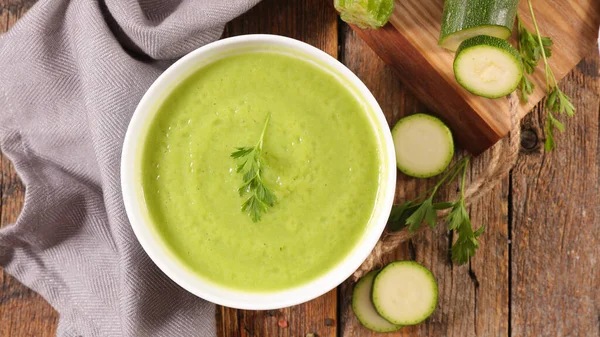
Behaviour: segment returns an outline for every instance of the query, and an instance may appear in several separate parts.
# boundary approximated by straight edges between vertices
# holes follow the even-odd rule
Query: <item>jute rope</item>
[[[512,168],[515,163],[519,152],[520,140],[520,122],[517,115],[518,105],[518,99],[517,94],[513,93],[508,97],[511,127],[509,135],[497,143],[489,150],[480,156],[471,161],[471,166],[476,165],[474,162],[484,163],[485,167],[481,174],[473,179],[465,191],[465,197],[467,206],[471,205],[482,196],[489,192]],[[419,232],[429,227],[427,226],[421,226],[417,232],[410,233],[406,228],[400,231],[395,232],[385,231],[377,244],[371,253],[359,268],[353,275],[355,281],[371,270],[382,266],[384,257],[394,251],[401,243],[406,241]],[[447,215],[448,210],[438,212],[439,217]]]

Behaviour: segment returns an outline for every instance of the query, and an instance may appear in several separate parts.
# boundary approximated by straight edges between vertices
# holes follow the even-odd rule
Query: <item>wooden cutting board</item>
[[[486,99],[468,93],[455,80],[452,66],[455,54],[437,46],[443,9],[443,0],[396,0],[395,8],[389,23],[383,28],[376,30],[363,30],[357,27],[352,27],[355,31],[386,63],[390,64],[401,80],[407,86],[435,113],[444,119],[450,125],[459,144],[474,154],[478,154],[490,147],[509,132],[510,123],[507,98]],[[536,18],[542,35],[551,36],[554,42],[553,52],[550,63],[557,80],[561,79],[584,57],[593,51],[598,51],[596,41],[600,24],[600,0],[533,0]],[[535,92],[529,99],[529,103],[519,106],[519,117],[522,117],[545,96],[545,79],[542,67],[538,66],[532,80],[536,86]],[[526,0],[521,0],[519,12],[527,27],[533,31]],[[577,91],[571,95],[577,100]]]

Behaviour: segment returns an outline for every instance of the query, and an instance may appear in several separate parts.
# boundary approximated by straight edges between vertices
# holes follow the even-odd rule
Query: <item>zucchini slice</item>
[[[395,0],[334,0],[334,6],[337,11],[340,12],[340,16],[343,21],[356,25],[363,29],[376,29],[384,26],[388,21],[393,11]]]
[[[498,98],[508,95],[516,89],[523,75],[522,68],[521,58],[517,50],[508,41],[498,38],[484,35],[471,38],[466,40],[462,43],[457,51],[454,62],[454,72],[457,82],[467,90],[473,94],[489,98]]]
[[[449,128],[439,119],[433,116],[425,114],[415,114],[404,117],[397,122],[392,131],[392,136],[394,143],[397,161],[397,166],[400,171],[407,175],[419,178],[426,178],[434,176],[444,171],[452,159],[454,152],[454,146],[452,134]]]
[[[413,261],[397,261],[389,264],[376,275],[373,285],[373,290],[372,297],[373,303],[378,313],[389,322],[401,325],[414,325],[420,323],[431,315],[435,309],[437,304],[438,290],[437,284],[432,274],[428,269]]]
[[[465,40],[474,36],[485,35],[506,39],[511,36],[515,18],[518,8],[519,0],[445,0],[441,29],[440,34],[439,45],[452,51],[456,51],[461,43]]]
[[[354,288],[352,300],[352,308],[356,316],[362,325],[371,330],[378,332],[391,332],[399,330],[403,326],[390,323],[378,314],[372,302],[371,297],[373,281],[378,272],[377,270],[370,272],[361,278],[357,283]]]

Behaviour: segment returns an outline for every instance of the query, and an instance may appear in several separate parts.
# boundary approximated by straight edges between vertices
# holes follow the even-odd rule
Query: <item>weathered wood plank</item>
[[[289,1],[265,0],[252,10],[228,25],[225,35],[229,36],[254,33],[262,33],[282,35],[295,38],[313,45],[336,57],[338,49],[337,16],[334,11],[330,9],[325,1],[319,0],[295,0]],[[314,333],[320,337],[337,337],[337,292],[335,289],[328,293],[310,302],[294,307],[271,311],[245,311],[222,307],[217,309],[217,320],[219,335],[223,337],[282,336],[305,337],[308,333]],[[287,327],[283,328],[278,325],[279,321],[287,323]]]
[[[58,315],[54,309],[40,296],[20,283],[0,268],[0,336],[14,337],[37,336],[53,336],[55,333]],[[7,158],[0,154],[0,228],[15,222],[23,204],[25,190],[18,177],[12,165]]]
[[[469,266],[453,267],[447,262],[449,239],[441,227],[425,233],[399,248],[395,258],[414,258],[432,269],[440,285],[440,304],[434,316],[426,323],[418,327],[406,328],[393,336],[505,336],[516,336],[599,336],[600,296],[596,290],[600,280],[596,259],[599,255],[600,209],[595,203],[599,193],[599,103],[598,56],[586,58],[562,83],[566,92],[575,98],[579,111],[575,118],[567,121],[567,133],[558,137],[559,149],[550,155],[541,152],[543,118],[537,110],[526,119],[525,145],[531,150],[525,150],[512,177],[512,249],[511,280],[508,279],[507,197],[509,185],[506,181],[471,209],[473,222],[487,227],[477,256]],[[335,291],[307,304],[287,309],[265,312],[239,311],[223,308],[217,311],[220,336],[304,336],[311,331],[319,336],[371,336],[356,321],[348,306],[352,284],[347,281],[340,290],[340,319],[335,320],[337,298]],[[230,35],[254,32],[273,33],[295,37],[322,48],[332,55],[337,55],[337,29],[334,15],[316,0],[295,0],[288,2],[266,0],[261,6],[227,27]],[[374,93],[392,123],[401,116],[423,109],[422,105],[402,87],[397,79],[370,50],[344,27],[341,58],[362,78]],[[0,295],[0,336],[54,336],[58,315],[43,299],[2,272]],[[4,157],[0,157],[0,224],[4,225],[15,221],[22,204],[23,190],[13,169]],[[34,1],[0,1],[0,32],[8,29]],[[409,198],[430,183],[400,178],[398,200]],[[512,281],[512,294],[508,305],[508,281]],[[278,328],[278,321],[288,321],[288,328]],[[512,314],[510,323],[508,317],[509,306]]]
[[[22,208],[24,201],[25,189],[20,180],[11,162],[2,154],[0,154],[0,228],[15,222]]]
[[[441,221],[436,229],[424,232],[399,248],[395,256],[389,259],[414,259],[431,269],[438,281],[440,293],[438,308],[432,317],[423,324],[413,327],[406,327],[391,336],[506,336],[508,332],[508,264],[507,220],[508,210],[508,177],[503,183],[474,205],[471,210],[472,222],[477,225],[486,224],[486,231],[481,240],[480,250],[469,266],[453,266],[449,261],[448,249],[451,241]],[[355,72],[372,91],[380,104],[390,124],[394,123],[402,116],[416,112],[427,112],[424,106],[415,99],[400,82],[390,67],[385,65],[354,32],[344,25],[344,30],[339,32],[345,36],[341,57],[351,70]],[[362,327],[353,315],[350,304],[353,284],[349,280],[342,285],[340,292],[341,332],[342,337],[358,337],[379,336]],[[413,198],[430,186],[433,180],[425,181],[399,175],[397,189],[397,201]],[[472,172],[478,173],[483,167],[476,166]]]
[[[54,309],[48,304],[36,293],[22,285],[16,280],[4,272],[0,274],[0,283],[2,287],[0,294],[0,336],[13,337],[35,337],[54,336],[58,319],[58,315]]]
[[[24,15],[26,11],[34,5],[38,0],[0,0],[0,34],[7,31],[14,25],[16,21]]]
[[[15,337],[37,336],[39,337],[54,336],[58,319],[58,314],[41,296],[24,286],[0,268],[0,317],[0,336]],[[21,210],[25,191],[11,163],[0,152],[0,227],[13,223]],[[7,31],[36,2],[31,0],[17,1],[0,0],[0,33]]]
[[[600,336],[600,291],[600,269],[597,264],[600,253],[600,174],[600,138],[599,134],[600,98],[599,59],[595,51],[592,56],[585,58],[561,83],[562,90],[572,97],[578,112],[573,118],[560,118],[565,121],[566,131],[557,137],[557,149],[550,154],[543,151],[543,126],[545,114],[538,108],[525,118],[525,128],[529,129],[532,150],[521,156],[512,176],[513,195],[512,200],[512,261],[511,332],[515,336]],[[534,147],[536,135],[540,142]]]

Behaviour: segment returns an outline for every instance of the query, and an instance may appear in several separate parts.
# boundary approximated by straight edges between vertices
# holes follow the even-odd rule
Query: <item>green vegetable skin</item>
[[[203,278],[223,287],[242,290],[271,292],[304,284],[328,271],[347,255],[363,234],[372,211],[378,189],[379,169],[382,155],[378,150],[378,139],[364,111],[364,105],[355,98],[344,83],[310,63],[279,53],[247,53],[225,58],[203,68],[183,81],[167,98],[150,125],[142,153],[141,168],[143,192],[149,215],[159,236],[177,260]],[[267,113],[271,113],[263,144],[265,183],[279,199],[256,224],[240,207],[246,198],[237,193],[243,178],[236,171],[237,161],[229,156],[238,146],[253,146],[259,138]]]
[[[445,0],[444,9],[440,34],[439,45],[452,51],[456,51],[462,41],[474,36],[483,35],[488,35],[506,39],[511,35],[518,6],[520,0]]]
[[[339,13],[342,20],[348,23],[354,24],[364,29],[368,28],[375,29],[382,27],[387,23],[393,11],[394,5],[394,0],[334,0],[334,6]]]
[[[465,89],[474,94],[488,98],[497,98],[505,96],[509,94],[515,90],[520,82],[523,75],[523,69],[519,52],[509,43],[505,40],[494,37],[482,35],[465,40],[457,50],[454,62],[454,73],[457,80]]]
[[[371,330],[378,332],[391,332],[399,330],[403,326],[390,323],[378,314],[372,302],[371,298],[373,283],[374,279],[378,272],[378,270],[370,272],[361,278],[357,283],[354,288],[352,300],[352,308],[355,314],[362,325]]]

